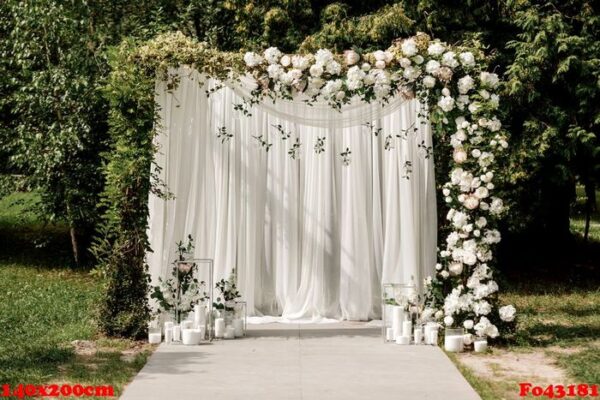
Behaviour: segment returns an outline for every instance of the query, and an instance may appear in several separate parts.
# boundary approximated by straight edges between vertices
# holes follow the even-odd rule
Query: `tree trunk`
[[[595,211],[596,205],[596,191],[595,182],[589,180],[584,183],[586,197],[585,210],[585,219],[584,238],[584,242],[588,242],[591,219],[591,214]]]
[[[71,243],[74,260],[77,266],[80,267],[81,265],[81,261],[79,245],[77,236],[77,232],[74,226],[70,226],[70,233]]]

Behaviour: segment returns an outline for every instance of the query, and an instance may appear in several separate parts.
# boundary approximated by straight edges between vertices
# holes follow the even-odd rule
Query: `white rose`
[[[461,148],[456,148],[453,154],[453,159],[456,163],[460,164],[466,161],[467,159],[467,154],[465,150]]]
[[[456,276],[461,274],[463,270],[463,264],[460,262],[452,262],[448,267],[450,274]]]
[[[344,91],[340,91],[336,93],[336,99],[339,100],[343,100],[345,97],[346,96]]]
[[[379,69],[385,69],[386,65],[385,61],[381,60],[377,60],[375,64],[375,67]]]
[[[512,305],[508,305],[499,308],[499,313],[501,320],[505,321],[506,322],[512,322],[514,319],[516,314],[516,310],[514,306]]]
[[[323,68],[321,65],[317,64],[313,64],[310,68],[309,73],[314,77],[319,77],[324,73]]]
[[[437,312],[436,310],[434,317],[435,319],[439,319],[443,316],[443,312],[442,310],[438,310]]]
[[[285,55],[281,57],[280,62],[284,67],[289,67],[291,64],[291,60],[290,56],[286,55]]]
[[[475,59],[473,53],[469,52],[463,52],[459,54],[459,58],[463,66],[465,66],[469,67],[474,65],[475,63]]]
[[[410,57],[416,54],[417,54],[418,51],[416,43],[414,39],[407,39],[402,42],[401,49],[404,55]]]
[[[278,48],[274,47],[270,47],[264,51],[264,57],[270,65],[271,64],[277,64],[279,61],[282,55],[282,53]]]
[[[442,269],[442,265],[438,263],[437,263],[435,267],[437,271],[440,271]]]
[[[471,153],[474,158],[479,158],[481,154],[481,151],[478,149],[473,149]]]
[[[361,69],[366,72],[367,72],[371,69],[371,65],[368,63],[364,63],[361,65]]]
[[[378,61],[384,61],[385,63],[386,57],[385,52],[381,50],[378,50],[373,53],[373,57]]]
[[[478,187],[475,192],[475,196],[480,199],[482,199],[488,197],[489,193],[488,189],[485,187]]]
[[[405,57],[404,57],[400,59],[400,65],[402,68],[406,68],[412,65],[411,60]]]
[[[415,55],[417,56],[413,57],[413,61],[418,65],[422,64],[424,61],[424,57],[420,55]]]
[[[454,322],[454,320],[452,316],[447,316],[445,317],[444,318],[444,324],[447,326],[452,326],[452,325]]]
[[[493,214],[498,214],[502,213],[503,209],[504,209],[502,200],[498,198],[492,198],[492,201],[490,205],[490,212]]]
[[[449,272],[444,270],[445,271],[441,271],[440,276],[441,274],[442,278],[447,279],[449,276]]]
[[[440,42],[434,42],[428,46],[428,54],[435,56],[441,55],[444,52],[445,48]]]
[[[472,329],[474,325],[474,321],[470,319],[466,320],[463,323],[464,328],[468,330]]]
[[[352,50],[348,50],[344,52],[344,58],[346,65],[350,66],[355,64],[360,60],[360,56],[356,51]]]
[[[463,342],[465,345],[469,345],[473,343],[473,335],[469,333],[463,335]]]

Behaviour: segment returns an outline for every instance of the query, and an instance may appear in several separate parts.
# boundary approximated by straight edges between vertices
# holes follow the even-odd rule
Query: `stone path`
[[[344,322],[332,324],[280,324],[250,325],[246,338],[216,342],[199,346],[161,345],[133,381],[126,388],[121,398],[125,400],[158,399],[240,400],[303,399],[310,400],[395,399],[410,400],[414,399],[475,400],[480,398],[442,351],[434,346],[405,346],[383,343],[380,337],[380,329],[368,327],[363,323]]]

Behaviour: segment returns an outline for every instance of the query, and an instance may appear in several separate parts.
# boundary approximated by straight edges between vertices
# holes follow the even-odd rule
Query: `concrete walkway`
[[[249,326],[248,335],[242,339],[215,342],[202,346],[161,345],[133,381],[127,386],[121,399],[128,400],[155,399],[241,400],[302,399],[310,400],[393,399],[411,400],[415,399],[474,400],[480,398],[441,350],[432,346],[405,346],[383,343],[380,337],[380,329],[368,327],[363,323],[346,323],[307,325],[274,324]]]

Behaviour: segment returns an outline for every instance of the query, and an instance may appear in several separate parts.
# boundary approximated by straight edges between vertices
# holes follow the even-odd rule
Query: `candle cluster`
[[[424,344],[437,345],[438,341],[438,334],[439,324],[434,322],[423,324],[415,323],[413,328],[413,322],[410,318],[410,314],[401,306],[391,306],[392,317],[391,318],[392,326],[386,328],[385,333],[386,341],[404,345],[413,344],[417,345]]]

